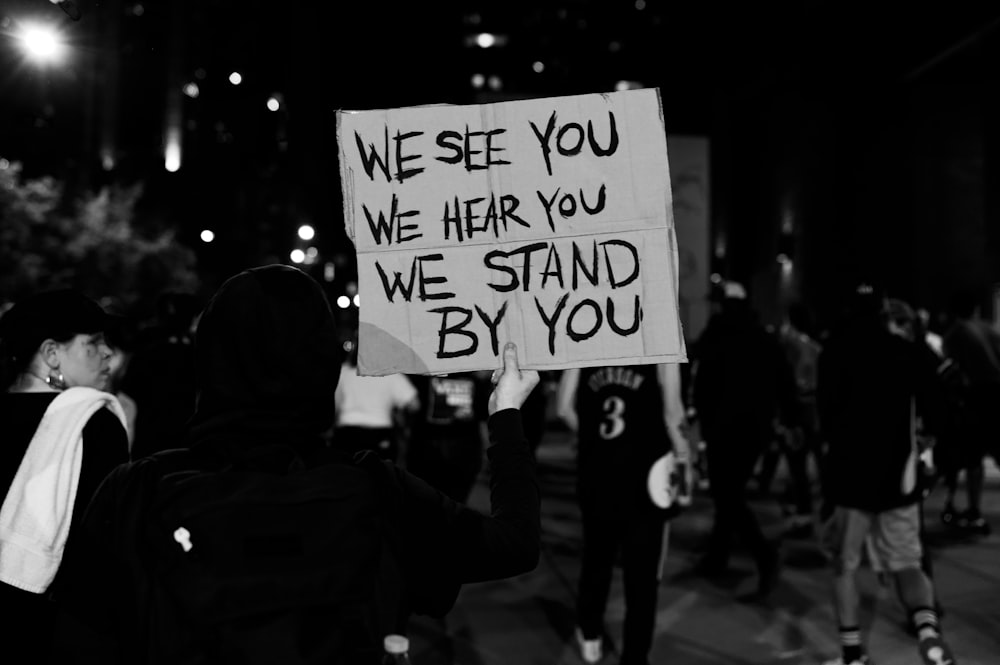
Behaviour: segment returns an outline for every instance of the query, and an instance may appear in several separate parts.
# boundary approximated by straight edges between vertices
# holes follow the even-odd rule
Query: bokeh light
[[[299,249],[295,249],[290,252],[290,258],[293,263],[300,264],[305,261],[305,254],[303,250]]]
[[[179,129],[172,127],[167,130],[166,145],[164,151],[164,167],[168,172],[175,173],[181,168],[181,151],[180,134]]]
[[[213,231],[209,229],[203,229],[200,234],[200,238],[203,242],[207,243],[211,243],[214,239],[215,235]]]
[[[315,235],[315,228],[308,224],[302,224],[298,229],[298,236],[303,240],[307,241],[313,239]]]
[[[238,72],[234,71],[229,76],[229,82],[233,85],[240,85],[243,79],[242,75]]]
[[[66,52],[66,47],[62,36],[56,28],[38,23],[26,23],[19,28],[17,37],[26,56],[31,60],[39,64],[52,64],[61,61]]]

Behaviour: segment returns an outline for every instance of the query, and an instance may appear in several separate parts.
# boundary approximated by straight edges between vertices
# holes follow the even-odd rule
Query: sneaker
[[[922,639],[918,644],[918,649],[925,665],[957,665],[954,657],[949,648],[940,636],[933,636]]]
[[[873,661],[869,657],[868,655],[863,655],[858,659],[853,660],[846,664],[841,657],[830,660],[824,662],[823,665],[874,665]]]
[[[868,655],[862,655],[859,659],[855,659],[846,664],[841,657],[839,657],[824,662],[823,665],[874,665],[873,661],[869,657]]]
[[[603,658],[602,641],[599,637],[591,640],[585,639],[581,630],[578,627],[575,632],[576,641],[580,649],[580,654],[585,663],[592,664],[599,662]]]
[[[968,512],[960,514],[955,521],[956,525],[960,530],[980,535],[989,535],[991,530],[989,524],[981,515],[973,513]]]

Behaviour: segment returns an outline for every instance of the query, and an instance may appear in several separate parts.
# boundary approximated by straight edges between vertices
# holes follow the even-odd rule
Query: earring
[[[54,376],[50,373],[45,379],[47,385],[58,390],[64,390],[68,387],[65,381],[63,374],[61,372]]]

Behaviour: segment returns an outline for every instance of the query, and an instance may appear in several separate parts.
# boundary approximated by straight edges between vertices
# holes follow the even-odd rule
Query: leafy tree
[[[167,290],[194,292],[198,287],[193,250],[177,242],[174,230],[141,224],[136,218],[136,206],[143,193],[142,183],[129,186],[114,185],[83,194],[64,206],[64,184],[51,177],[24,180],[20,164],[0,160],[0,301],[17,299],[35,291],[61,286],[73,286],[96,298],[113,300],[126,311],[149,310],[158,295]]]

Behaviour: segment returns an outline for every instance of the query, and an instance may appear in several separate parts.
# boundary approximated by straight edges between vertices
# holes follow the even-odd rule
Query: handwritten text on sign
[[[666,144],[657,89],[466,106],[438,106],[338,113],[338,134],[346,226],[357,250],[360,299],[359,370],[362,374],[453,372],[495,368],[504,341],[515,341],[523,366],[541,369],[685,360],[685,352],[677,312],[677,254],[673,231]]]

